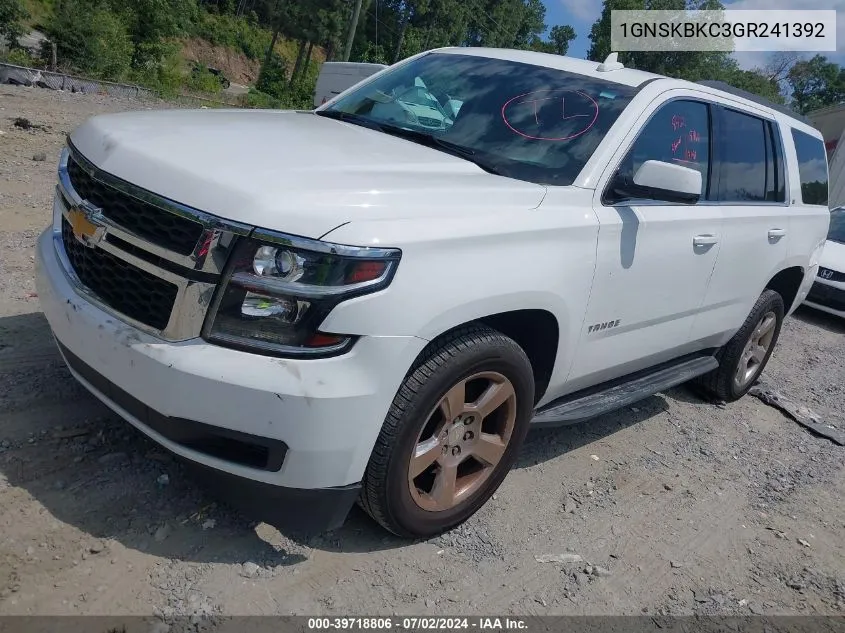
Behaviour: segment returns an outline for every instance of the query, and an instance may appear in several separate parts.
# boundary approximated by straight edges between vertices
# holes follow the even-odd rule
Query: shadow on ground
[[[840,318],[828,313],[806,306],[800,306],[792,316],[807,324],[815,326],[837,334],[845,334],[845,319]]]
[[[120,418],[77,384],[61,361],[42,313],[0,318],[0,472],[10,485],[25,490],[59,521],[79,529],[94,541],[112,539],[131,549],[162,557],[189,561],[239,564],[250,560],[264,566],[293,565],[304,560],[304,547],[347,552],[370,552],[407,546],[410,542],[387,534],[356,507],[343,527],[327,534],[312,536],[280,533],[269,526],[259,525],[226,506],[205,489],[194,473]],[[666,401],[658,395],[635,405],[578,425],[530,432],[515,468],[531,467],[610,436],[666,410]],[[672,397],[686,393],[682,390],[673,390]],[[307,507],[291,510],[307,513]]]

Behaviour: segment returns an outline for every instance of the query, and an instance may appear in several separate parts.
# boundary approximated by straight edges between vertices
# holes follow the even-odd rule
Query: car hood
[[[839,272],[845,272],[845,244],[828,240],[825,243],[820,259],[820,266]]]
[[[138,111],[95,116],[71,133],[71,142],[89,161],[106,172],[178,202],[227,219],[308,237],[318,237],[349,221],[479,215],[508,210],[521,211],[538,207],[545,194],[545,187],[489,174],[467,160],[371,129],[303,112],[259,110],[209,110]]]

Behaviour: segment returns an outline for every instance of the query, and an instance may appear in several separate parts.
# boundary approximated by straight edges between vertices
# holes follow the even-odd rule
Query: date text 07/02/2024
[[[527,630],[527,624],[523,619],[504,617],[423,617],[417,616],[396,618],[386,617],[337,617],[329,618],[325,617],[309,618],[307,622],[307,629],[315,631],[342,630],[393,630],[397,629],[405,631],[434,630],[438,631],[457,630],[470,630],[474,629],[491,631],[510,630]]]

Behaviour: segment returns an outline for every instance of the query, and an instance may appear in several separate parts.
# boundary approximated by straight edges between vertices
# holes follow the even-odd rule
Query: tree
[[[725,81],[735,87],[761,96],[775,103],[783,104],[785,100],[778,83],[775,79],[767,77],[760,70],[742,70],[738,69],[726,76]]]
[[[48,26],[48,31],[57,46],[57,53],[60,60],[85,74],[104,79],[119,80],[125,77],[131,65],[133,50],[133,45],[125,24],[107,5],[99,0],[62,0]]]
[[[355,0],[355,5],[353,11],[343,55],[342,61],[349,61],[350,56],[356,33],[362,6],[362,0]]]
[[[549,40],[553,48],[553,52],[559,55],[565,55],[568,51],[570,44],[576,37],[576,31],[569,25],[556,25],[551,30]]]
[[[575,39],[576,34],[573,28],[568,25],[556,25],[550,30],[549,39],[545,41],[537,38],[532,42],[531,49],[541,52],[560,55],[566,55],[568,51],[571,41]]]
[[[30,16],[22,4],[21,0],[0,0],[0,43],[5,40],[10,49],[17,48],[19,39],[25,32],[23,22]]]
[[[749,71],[740,69],[737,62],[728,52],[718,51],[631,51],[619,53],[619,60],[627,66],[671,77],[693,81],[710,80],[719,80],[783,104],[779,82],[783,77],[783,67],[788,64],[787,58],[776,58],[770,72],[758,69]],[[611,51],[610,40],[611,10],[671,9],[676,10],[723,10],[723,5],[717,0],[605,0],[601,16],[593,25],[590,34],[591,45],[588,55],[590,59],[601,62]]]
[[[822,55],[815,55],[812,59],[796,62],[789,71],[787,77],[787,82],[791,88],[792,106],[796,111],[803,114],[821,108],[842,103],[845,99],[845,70]]]

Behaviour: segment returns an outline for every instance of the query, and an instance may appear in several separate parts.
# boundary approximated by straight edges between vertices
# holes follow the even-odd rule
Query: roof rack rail
[[[813,125],[806,117],[796,112],[787,106],[775,103],[765,98],[750,92],[735,87],[723,81],[709,80],[695,82],[700,85],[716,89],[748,100],[763,106],[770,108],[808,125]]]

